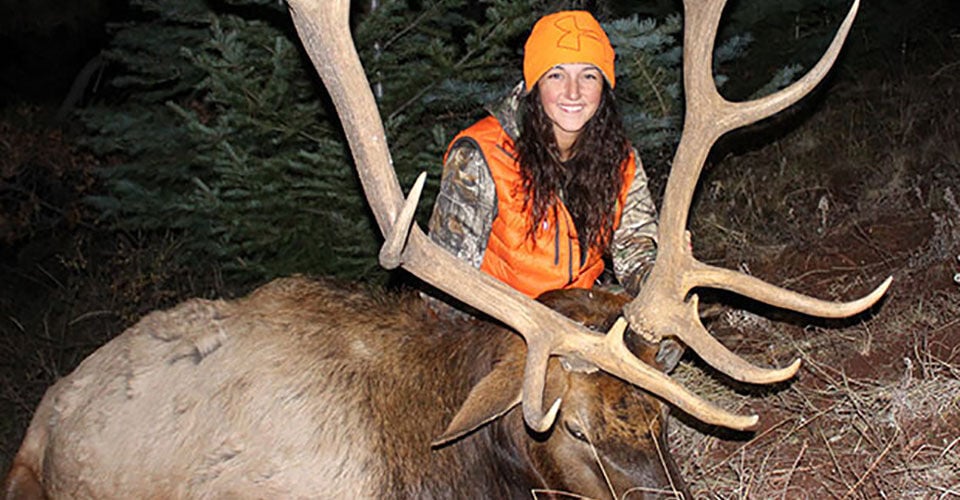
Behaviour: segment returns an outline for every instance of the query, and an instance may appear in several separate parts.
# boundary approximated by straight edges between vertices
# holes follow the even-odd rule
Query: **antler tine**
[[[702,359],[707,363],[736,380],[760,384],[770,384],[780,382],[793,377],[800,368],[800,359],[795,360],[784,368],[777,369],[759,368],[733,353],[707,331],[700,321],[698,311],[698,297],[694,294],[688,302],[687,313],[684,317],[690,322],[688,326],[684,328],[680,337],[691,349],[700,354]]]
[[[759,420],[756,415],[737,415],[722,409],[710,402],[695,395],[663,373],[649,366],[634,356],[625,345],[623,336],[627,323],[622,317],[605,336],[594,336],[589,343],[581,343],[578,347],[583,357],[594,360],[599,368],[607,372],[616,374],[623,379],[673,403],[676,407],[706,423],[738,430],[749,430],[754,428]]]
[[[412,226],[416,210],[426,179],[426,172],[422,172],[416,180],[390,233],[385,235],[385,240],[379,255],[379,261],[382,267],[393,270],[401,264],[403,249]]]
[[[892,281],[892,277],[888,277],[870,293],[858,299],[847,302],[834,302],[814,298],[767,283],[755,277],[730,270],[702,264],[698,262],[697,268],[691,275],[697,286],[703,286],[731,291],[766,304],[822,318],[843,318],[858,314],[870,308],[884,296]]]
[[[799,359],[781,370],[757,367],[736,356],[710,335],[699,321],[696,296],[686,297],[695,287],[709,287],[729,290],[771,305],[821,317],[846,317],[863,311],[877,302],[890,285],[890,277],[866,297],[846,303],[836,303],[813,298],[772,285],[750,276],[700,263],[693,256],[686,244],[683,236],[695,187],[708,154],[716,140],[725,133],[773,115],[805,96],[823,79],[837,58],[850,29],[860,2],[855,0],[828,49],[814,68],[796,83],[772,95],[746,102],[735,103],[722,98],[716,87],[712,71],[712,51],[719,21],[726,1],[686,0],[684,4],[686,20],[684,38],[684,85],[687,105],[683,131],[667,184],[660,221],[660,244],[657,262],[639,295],[624,308],[624,315],[635,330],[654,340],[667,336],[679,337],[709,364],[738,380],[756,383],[772,383],[792,377],[799,367]]]
[[[653,368],[639,361],[624,346],[622,340],[604,342],[603,338],[541,304],[533,301],[501,282],[466,264],[433,243],[410,219],[420,190],[416,185],[406,203],[393,168],[377,106],[353,44],[348,25],[349,0],[288,0],[296,28],[339,113],[367,199],[386,241],[381,257],[385,266],[399,265],[424,281],[503,322],[524,337],[528,347],[522,401],[525,421],[534,429],[545,430],[555,421],[560,401],[553,402],[547,411],[542,411],[547,361],[553,355],[578,357],[666,399],[706,423],[740,429],[750,428],[756,421],[756,416],[740,416],[719,408],[689,392]]]
[[[531,429],[541,433],[546,431],[551,427],[557,416],[562,399],[555,400],[547,412],[543,412],[543,395],[545,391],[545,384],[550,353],[552,347],[536,339],[529,339],[528,343],[524,377],[522,388],[523,398],[523,405],[522,409],[525,421]]]
[[[830,45],[816,65],[800,79],[784,89],[764,97],[750,101],[728,104],[738,110],[730,115],[731,121],[725,124],[726,130],[731,130],[745,126],[771,116],[785,109],[800,100],[816,87],[825,77],[839,56],[843,45],[849,33],[858,10],[860,0],[854,0],[852,5]]]

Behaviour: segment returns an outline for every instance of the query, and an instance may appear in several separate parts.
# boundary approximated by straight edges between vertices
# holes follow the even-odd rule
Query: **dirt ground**
[[[743,386],[724,379],[689,354],[673,376],[696,392],[728,409],[761,416],[760,428],[754,433],[730,433],[676,417],[671,435],[673,452],[697,499],[960,498],[960,202],[960,69],[956,39],[937,57],[897,71],[843,75],[792,119],[783,133],[760,145],[732,146],[712,163],[702,180],[691,222],[697,256],[708,262],[739,270],[823,300],[857,299],[892,275],[894,283],[880,305],[853,319],[827,321],[776,311],[739,298],[704,292],[704,301],[718,305],[707,327],[733,351],[761,366],[784,366],[799,357],[803,363],[798,378],[774,387]],[[242,293],[224,290],[217,275],[193,276],[170,264],[178,245],[174,236],[110,233],[100,227],[79,200],[95,186],[91,173],[97,161],[78,152],[60,133],[35,125],[36,110],[26,108],[10,112],[0,128],[1,173],[4,183],[0,229],[3,240],[0,289],[0,470],[6,470],[42,391],[104,341],[150,309],[168,306],[186,297]]]

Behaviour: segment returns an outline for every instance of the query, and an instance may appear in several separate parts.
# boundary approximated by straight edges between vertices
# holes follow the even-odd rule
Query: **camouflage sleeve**
[[[619,226],[615,232],[610,251],[615,275],[620,283],[628,292],[635,294],[639,292],[640,287],[652,268],[657,252],[657,236],[658,228],[656,207],[648,187],[648,181],[638,154],[634,154],[637,162],[634,178],[628,191]]]
[[[429,224],[429,234],[432,240],[459,258],[479,269],[482,262],[497,209],[496,190],[489,167],[479,146],[469,138],[463,138],[452,146],[444,166],[440,187]]]

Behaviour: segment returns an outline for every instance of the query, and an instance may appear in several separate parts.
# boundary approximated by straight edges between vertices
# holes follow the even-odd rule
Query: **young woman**
[[[604,269],[604,256],[611,257],[616,278],[628,291],[637,292],[656,255],[656,211],[638,155],[626,137],[613,90],[615,86],[614,52],[605,32],[593,16],[584,11],[564,11],[545,16],[536,23],[524,47],[523,82],[485,118],[456,135],[445,156],[441,186],[429,226],[431,239],[461,258],[533,298],[554,288],[592,288]]]

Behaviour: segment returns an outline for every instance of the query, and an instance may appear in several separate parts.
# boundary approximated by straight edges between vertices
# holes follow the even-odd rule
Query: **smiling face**
[[[562,160],[568,159],[571,148],[586,124],[595,114],[601,101],[604,78],[600,70],[592,64],[572,63],[554,66],[543,75],[538,82],[540,101],[546,115],[551,120]]]

